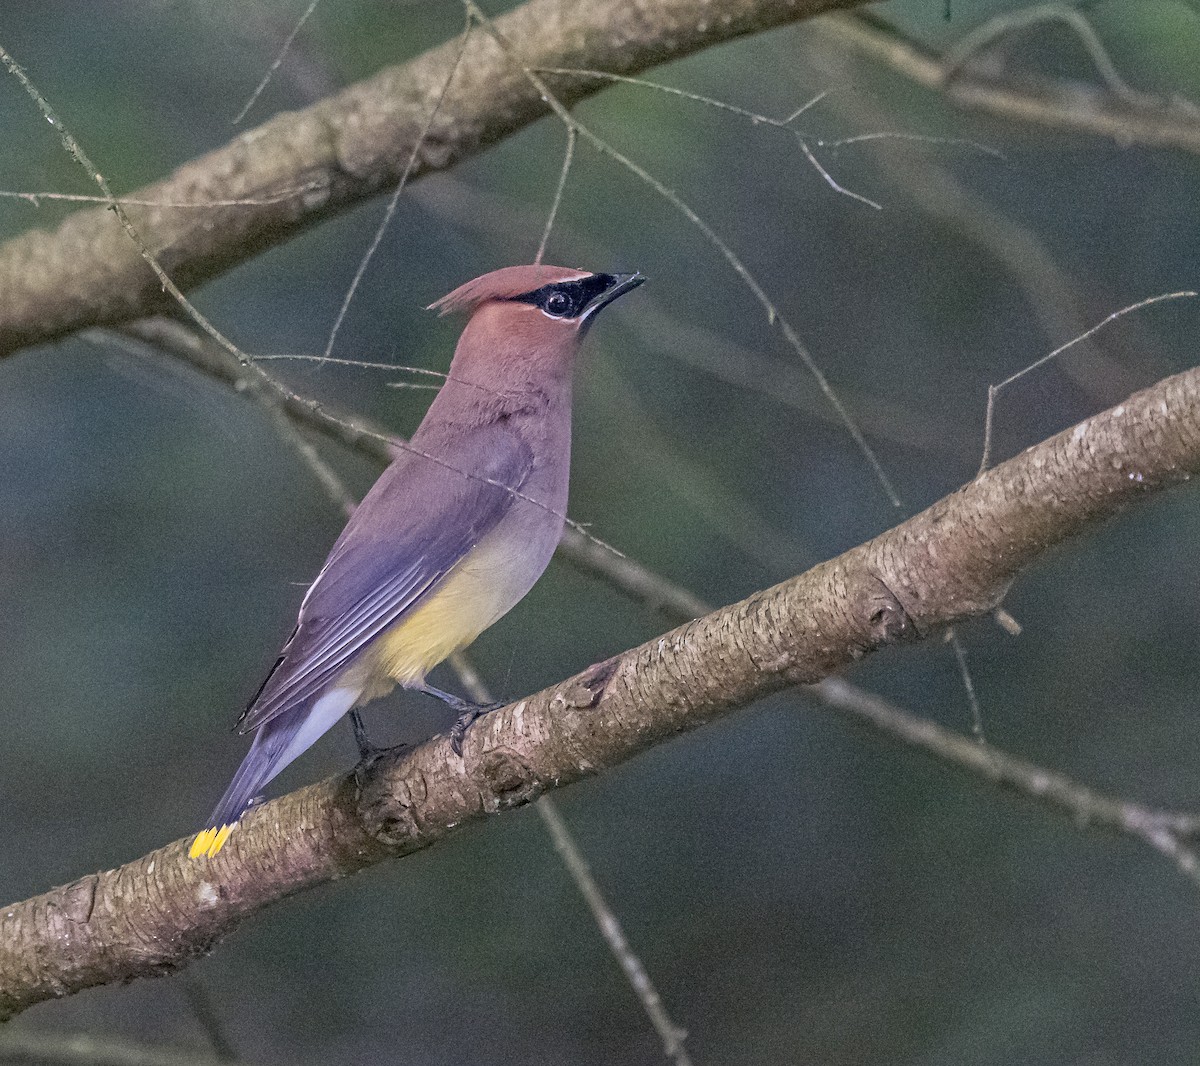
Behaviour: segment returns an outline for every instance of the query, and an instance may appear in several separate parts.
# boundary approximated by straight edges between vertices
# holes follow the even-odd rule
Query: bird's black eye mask
[[[513,301],[532,304],[551,317],[566,319],[578,318],[595,299],[611,289],[617,279],[610,274],[594,274],[574,281],[552,283],[527,293],[513,297]]]

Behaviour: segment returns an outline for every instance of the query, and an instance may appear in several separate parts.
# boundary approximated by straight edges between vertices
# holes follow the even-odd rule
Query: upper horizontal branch
[[[1195,109],[1142,93],[1120,94],[1084,83],[1059,81],[1030,75],[988,75],[962,69],[958,64],[900,33],[872,14],[835,17],[820,24],[822,33],[888,65],[917,84],[944,93],[947,98],[958,105],[1033,124],[1110,138],[1119,144],[1175,148],[1200,154],[1200,118]]]
[[[452,41],[378,74],[304,110],[282,114],[131,195],[131,199],[172,206],[127,205],[126,210],[144,242],[179,286],[187,289],[396,183],[415,146],[421,144],[411,177],[449,167],[549,113],[535,87],[487,33],[472,33],[458,70],[423,141],[420,136],[459,54],[459,42]],[[734,38],[860,1],[846,0],[529,0],[495,22],[532,67],[583,67],[621,73],[636,72]],[[170,299],[110,211],[102,206],[73,213],[54,231],[32,230],[0,246],[0,355],[89,326],[137,318],[168,306]],[[554,92],[567,102],[598,92],[603,83],[592,78],[554,78]]]
[[[365,771],[357,788],[354,776],[333,778],[250,811],[222,853],[213,862],[188,861],[182,840],[116,870],[101,873],[0,911],[0,1020],[44,999],[103,983],[166,972],[205,950],[251,913],[289,894],[431,844],[462,823],[528,802],[545,790],[615,765],[648,747],[791,684],[817,681],[838,668],[889,643],[925,635],[940,626],[986,611],[998,602],[1018,573],[1056,544],[1084,530],[1126,503],[1200,472],[1200,368],[1170,378],[1011,459],[901,525],[791,580],[718,610],[485,718],[468,732],[462,760],[453,755],[447,738],[436,738],[405,757],[384,757]]]

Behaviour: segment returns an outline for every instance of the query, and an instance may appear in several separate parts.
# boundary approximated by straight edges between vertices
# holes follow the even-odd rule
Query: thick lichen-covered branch
[[[1136,500],[1200,471],[1200,372],[1199,368],[1174,376],[1000,465],[901,525],[793,579],[702,617],[484,718],[468,731],[461,760],[442,736],[403,756],[384,756],[360,773],[324,781],[251,810],[220,856],[211,861],[188,860],[183,839],[140,859],[0,910],[0,1019],[42,1000],[100,984],[168,972],[204,952],[248,916],[288,895],[434,843],[457,827],[527,803],[549,789],[604,771],[652,746],[790,685],[813,682],[886,645],[915,639],[996,606],[1017,575],[1053,547]]]
[[[411,178],[447,167],[494,144],[550,112],[538,90],[491,36],[473,32],[443,99],[442,92],[459,57],[460,41],[453,41],[378,74],[308,108],[278,116],[131,195],[125,210],[147,247],[178,286],[190,288],[395,184],[416,149]],[[849,0],[529,0],[495,22],[530,67],[569,67],[633,73],[725,41],[859,2]],[[101,206],[73,213],[53,232],[33,230],[0,246],[0,355],[89,326],[129,320],[166,308],[171,301],[110,210]],[[569,103],[596,92],[604,85],[593,78],[548,78],[556,95]]]

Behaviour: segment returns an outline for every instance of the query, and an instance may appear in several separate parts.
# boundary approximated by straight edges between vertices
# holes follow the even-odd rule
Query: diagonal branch
[[[942,727],[927,718],[914,715],[838,677],[830,677],[811,689],[823,705],[906,745],[924,752],[998,786],[1007,788],[1068,815],[1077,826],[1103,827],[1135,837],[1173,862],[1184,876],[1200,885],[1200,861],[1192,843],[1200,833],[1200,817],[1190,813],[1151,808],[1141,803],[1105,795],[1064,775]]]
[[[182,840],[126,865],[0,910],[0,1019],[38,1002],[100,984],[169,972],[209,949],[242,920],[283,897],[435,843],[461,825],[528,803],[549,789],[604,771],[650,747],[791,685],[813,682],[886,645],[917,638],[994,607],[1019,573],[1052,548],[1133,502],[1200,472],[1200,368],[1169,378],[1000,465],[908,521],[798,577],[716,611],[485,717],[468,732],[461,760],[442,736],[407,754],[383,756],[356,776],[334,777],[252,810],[221,855],[211,862],[188,861]]]
[[[537,90],[487,34],[474,34],[466,45],[458,73],[446,89],[462,43],[459,38],[378,74],[308,108],[278,116],[135,194],[135,199],[160,204],[203,204],[194,208],[128,204],[132,224],[173,279],[186,290],[395,184],[412,156],[410,179],[452,166],[543,117],[550,109]],[[529,0],[495,21],[507,37],[519,41],[530,65],[634,73],[722,42],[859,2],[855,0],[594,0]],[[0,355],[89,326],[133,319],[166,308],[170,301],[107,209],[99,207],[73,213],[53,233],[35,229],[0,246]],[[559,97],[570,103],[601,90],[602,81],[572,78],[556,86]],[[215,207],[214,201],[260,201]],[[435,109],[437,116],[423,139],[421,134]]]
[[[1184,875],[1200,884],[1200,862],[1188,841],[1200,835],[1198,816],[1148,808],[1143,804],[1104,795],[1061,774],[989,745],[985,747],[927,719],[908,713],[866,690],[840,678],[830,678],[806,690],[812,699],[912,748],[921,749],[993,783],[1005,786],[1066,813],[1076,823],[1108,828],[1134,836],[1172,860]],[[568,527],[558,549],[560,557],[625,594],[675,620],[686,621],[711,613],[714,609],[697,596],[632,559],[612,554]],[[163,318],[134,323],[127,332],[235,387],[258,388],[258,396],[268,408],[287,414],[288,397],[239,377],[240,368],[211,341],[185,326]],[[353,423],[300,404],[289,414],[302,424],[383,463],[389,459],[378,435],[357,437]],[[1004,623],[1005,612],[996,611],[997,621],[1008,629],[1014,622]],[[472,697],[482,703],[491,702],[478,693]],[[462,678],[462,665],[455,664]]]
[[[1200,862],[1189,841],[1200,835],[1200,819],[1193,815],[1153,809],[1133,801],[1107,796],[1057,773],[990,745],[984,747],[923,717],[916,716],[841,678],[829,678],[807,690],[808,695],[821,704],[875,730],[972,773],[986,781],[1005,786],[1067,814],[1077,824],[1108,828],[1136,837],[1173,861],[1183,874],[1200,884]],[[236,388],[253,388],[264,405],[383,463],[389,459],[378,435],[358,437],[352,423],[299,404],[289,416],[288,396],[263,387],[258,381],[240,377],[241,368],[209,339],[184,326],[161,318],[135,323],[126,331]],[[679,621],[687,621],[714,611],[705,601],[630,558],[612,554],[568,527],[559,548],[560,557],[632,598]],[[464,663],[453,664],[465,682]],[[472,697],[484,704],[491,700],[478,692]],[[1004,626],[1002,610],[996,611],[997,621]]]

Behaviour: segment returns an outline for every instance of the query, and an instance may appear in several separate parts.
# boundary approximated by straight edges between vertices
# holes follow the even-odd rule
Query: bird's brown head
[[[470,316],[456,352],[456,362],[501,364],[512,368],[517,364],[545,366],[548,362],[569,364],[579,343],[601,309],[646,280],[640,273],[597,273],[538,264],[502,268],[471,280],[429,306],[443,315],[463,311]]]

